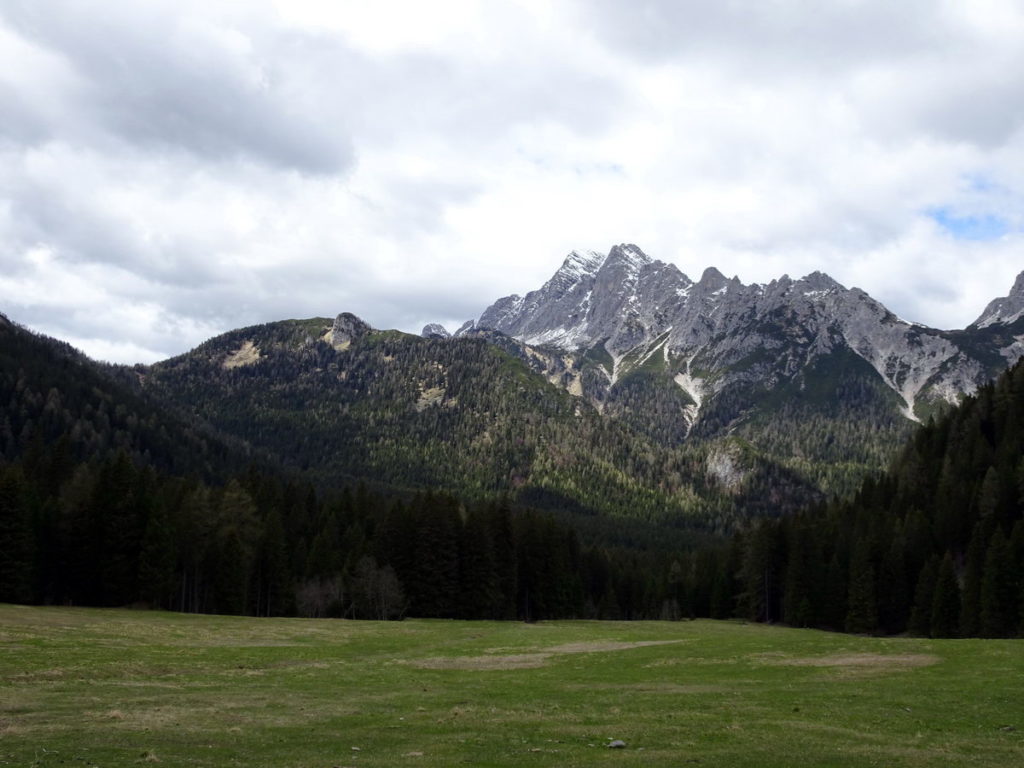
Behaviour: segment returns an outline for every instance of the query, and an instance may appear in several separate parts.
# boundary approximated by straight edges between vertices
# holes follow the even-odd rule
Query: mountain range
[[[5,455],[20,452],[19,433],[56,417],[84,447],[127,446],[138,462],[157,455],[168,469],[214,477],[256,456],[264,465],[277,464],[323,487],[340,487],[362,479],[382,489],[446,489],[468,498],[507,495],[515,501],[580,517],[722,530],[747,517],[776,515],[831,494],[845,495],[890,461],[896,448],[915,426],[973,391],[1024,354],[1024,273],[965,330],[942,331],[903,321],[858,288],[848,289],[821,273],[752,286],[708,268],[697,282],[631,245],[618,245],[605,254],[573,252],[541,289],[501,299],[452,334],[439,325],[426,326],[421,336],[375,329],[354,315],[273,322],[227,332],[182,355],[150,366],[100,366],[60,344],[35,344],[30,333],[5,320],[4,382],[12,404],[2,431]],[[86,388],[63,380],[72,365],[77,381],[102,394],[102,407],[91,406]]]
[[[862,290],[846,288],[819,271],[794,281],[786,275],[767,284],[745,285],[737,278],[728,279],[712,266],[695,283],[673,265],[651,259],[635,245],[615,245],[608,254],[572,252],[551,279],[535,292],[501,298],[454,334],[459,337],[478,329],[494,329],[534,347],[547,347],[575,354],[579,360],[595,352],[608,358],[597,365],[604,377],[582,393],[600,407],[619,380],[657,354],[691,403],[684,416],[690,427],[700,420],[702,406],[739,383],[756,382],[768,391],[807,374],[808,368],[825,356],[848,351],[862,359],[898,398],[897,405],[903,416],[919,422],[940,405],[955,403],[1024,354],[1024,271],[1019,275],[1008,296],[993,300],[979,318],[964,331],[942,331],[902,320]],[[445,330],[434,324],[423,331],[442,336]]]
[[[709,267],[696,282],[671,264],[651,259],[634,244],[614,245],[608,253],[572,252],[545,285],[525,295],[503,297],[451,335],[456,338],[502,334],[522,344],[522,357],[539,373],[608,416],[621,419],[665,444],[740,438],[783,465],[808,473],[825,491],[847,491],[852,477],[886,461],[877,448],[902,437],[913,422],[922,422],[975,390],[1024,355],[1024,271],[1007,296],[993,300],[976,321],[963,330],[939,330],[903,320],[861,289],[845,287],[819,271],[796,280],[784,276],[769,283],[746,285]],[[444,328],[431,324],[423,332],[434,337],[448,336]]]

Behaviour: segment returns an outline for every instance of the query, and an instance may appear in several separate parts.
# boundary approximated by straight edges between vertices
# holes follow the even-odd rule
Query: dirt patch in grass
[[[566,690],[587,690],[592,691],[599,690],[664,694],[706,694],[730,692],[736,690],[727,686],[710,684],[685,684],[652,682],[646,683],[591,685],[582,684],[566,686]]]
[[[675,644],[683,642],[683,640],[653,640],[649,641],[621,642],[617,641],[597,641],[570,643],[544,649],[545,652],[556,654],[567,654],[601,652],[626,650],[634,648]]]
[[[423,659],[410,662],[414,666],[422,669],[447,670],[465,670],[469,671],[478,670],[504,670],[538,668],[546,665],[550,655],[546,653],[527,653],[511,655],[492,655],[469,657],[440,657]]]
[[[762,662],[769,665],[837,668],[872,669],[892,669],[920,667],[934,665],[940,661],[940,657],[930,654],[885,654],[855,653],[813,657],[780,658],[775,656],[769,658],[761,657]]]
[[[546,665],[553,656],[561,655],[618,651],[641,647],[675,644],[682,640],[661,640],[628,642],[612,641],[596,641],[565,644],[541,649],[534,652],[514,654],[490,654],[478,656],[446,657],[436,657],[409,662],[414,666],[425,669],[478,670],[501,670],[539,668]]]

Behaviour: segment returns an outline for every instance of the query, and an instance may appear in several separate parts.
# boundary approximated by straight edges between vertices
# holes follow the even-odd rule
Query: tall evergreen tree
[[[909,622],[909,630],[916,635],[927,637],[931,635],[931,622],[936,582],[938,576],[939,562],[937,556],[932,556],[922,568],[916,582],[914,603]]]
[[[143,537],[139,559],[139,598],[153,607],[166,609],[173,607],[176,588],[176,558],[175,537],[171,519],[165,503],[157,503],[150,515]]]
[[[986,637],[1006,637],[1012,632],[1016,624],[1017,590],[1013,575],[1013,566],[1009,543],[1001,528],[997,527],[990,541],[987,549],[981,587],[980,634]]]
[[[457,502],[449,496],[426,494],[414,502],[416,530],[413,571],[411,579],[406,586],[415,615],[430,617],[450,618],[456,615],[459,578],[459,532],[461,525]]]
[[[967,551],[963,577],[962,602],[960,623],[961,631],[964,636],[971,637],[979,634],[981,623],[981,587],[986,545],[990,538],[992,528],[990,520],[979,520],[976,524]]]
[[[91,513],[97,536],[101,539],[100,582],[98,586],[103,605],[125,605],[137,599],[138,594],[139,554],[141,541],[145,526],[146,509],[145,500],[141,497],[136,470],[126,452],[120,450],[115,457],[102,466],[91,504]]]
[[[956,637],[959,633],[959,619],[961,600],[954,566],[951,554],[947,552],[939,568],[933,592],[930,625],[930,633],[932,637],[941,638]]]
[[[870,548],[867,539],[863,537],[857,541],[850,564],[848,608],[845,624],[846,631],[861,634],[873,633],[878,629],[878,623],[875,572],[870,556]]]
[[[459,589],[459,616],[467,619],[501,618],[501,596],[498,588],[493,545],[488,524],[481,512],[471,510],[467,515],[459,537],[460,584]]]
[[[32,601],[32,583],[34,552],[30,509],[28,505],[26,481],[20,468],[0,468],[0,602],[28,603]]]

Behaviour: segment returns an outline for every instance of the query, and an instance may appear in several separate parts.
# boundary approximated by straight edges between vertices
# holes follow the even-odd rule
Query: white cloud
[[[531,290],[551,274],[567,250],[633,242],[695,277],[709,264],[752,282],[821,270],[868,291],[906,318],[949,328],[967,324],[1024,269],[1024,80],[1024,15],[1017,3],[849,2],[700,3],[665,0],[546,3],[539,0],[363,3],[253,2],[46,3],[0,1],[0,311],[103,357],[147,361],[182,351],[221,330],[274,319],[354,311],[375,325],[416,331],[425,321],[461,322],[503,294]],[[1005,231],[974,241],[937,223],[936,210],[952,220],[992,219]]]

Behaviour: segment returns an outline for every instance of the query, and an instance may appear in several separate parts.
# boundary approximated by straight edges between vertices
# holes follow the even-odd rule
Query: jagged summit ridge
[[[653,260],[635,244],[618,244],[605,255],[592,251],[570,253],[556,273],[540,289],[527,293],[525,297],[513,295],[498,300],[482,314],[476,327],[497,330],[533,345],[551,345],[565,349],[580,349],[605,338],[614,347],[626,348],[634,343],[638,328],[659,324],[660,307],[674,304],[693,282],[672,265]]]
[[[597,272],[606,260],[607,256],[595,251],[577,251],[573,250],[566,258],[556,274],[571,279],[577,279],[585,275],[591,275]]]
[[[998,298],[992,301],[985,309],[980,316],[971,326],[985,328],[995,324],[1001,324],[1006,325],[1014,322],[1024,315],[1024,270],[1017,277],[1013,286],[1008,296]]]
[[[664,367],[693,402],[686,419],[695,421],[704,402],[738,383],[770,391],[789,382],[801,387],[804,376],[822,357],[850,352],[867,362],[888,388],[898,396],[899,409],[905,417],[916,420],[935,403],[953,403],[992,376],[991,365],[960,345],[948,333],[905,322],[859,288],[848,288],[820,270],[795,280],[786,275],[769,283],[748,285],[709,266],[695,283],[674,265],[653,259],[634,244],[612,246],[606,257],[594,251],[570,253],[554,276],[535,292],[501,298],[481,315],[476,328],[497,330],[530,346],[549,347],[576,355],[600,347],[611,359],[598,366],[613,389],[631,367],[651,360],[655,351],[664,361]],[[1008,323],[1024,315],[1024,272],[1008,297],[993,302],[978,324]],[[998,350],[1011,363],[1017,347]]]

